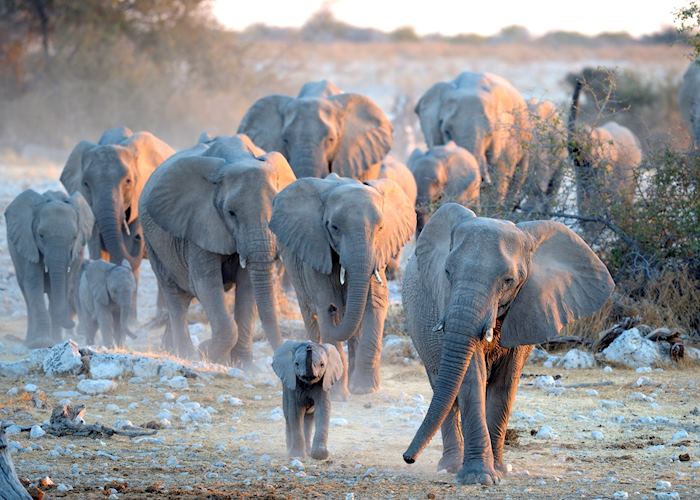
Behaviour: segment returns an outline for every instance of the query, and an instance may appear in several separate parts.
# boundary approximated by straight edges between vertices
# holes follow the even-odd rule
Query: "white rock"
[[[27,383],[29,384],[25,384],[24,388],[23,388],[25,392],[32,393],[36,392],[38,389],[36,385],[35,384]]]
[[[77,375],[83,368],[80,352],[79,354],[78,346],[72,339],[67,341],[57,344],[50,349],[43,361],[43,369],[46,375],[71,374]]]
[[[187,389],[189,386],[187,379],[183,376],[175,376],[167,381],[168,386],[174,389]]]
[[[625,405],[621,402],[613,400],[600,400],[600,403],[603,408],[610,409],[619,408],[624,406]]]
[[[549,355],[547,359],[544,361],[543,366],[545,368],[553,368],[558,361],[559,360],[559,356],[553,355]]]
[[[241,380],[248,380],[248,378],[244,371],[238,368],[233,367],[233,368],[228,369],[227,374],[229,377]]]
[[[586,395],[590,396],[595,397],[599,396],[599,392],[597,390],[593,389],[588,389],[584,392],[586,392]]]
[[[655,489],[658,490],[670,490],[672,486],[672,484],[668,481],[663,480],[659,480],[656,482]]]
[[[338,417],[332,417],[330,420],[330,425],[333,426],[338,427],[347,426],[349,423],[347,419]]]
[[[593,354],[577,349],[571,349],[564,357],[557,361],[556,365],[565,369],[586,369],[595,367],[596,363]]]
[[[195,408],[186,411],[181,415],[180,420],[185,423],[204,424],[209,424],[212,422],[212,418],[210,414],[205,410],[201,408]]]
[[[178,461],[176,457],[172,456],[170,456],[166,461],[166,466],[171,467],[177,467],[178,465]]]
[[[12,387],[7,391],[7,395],[10,396],[14,396],[18,395],[19,391],[20,390],[16,387]]]
[[[119,430],[122,430],[126,428],[134,426],[133,425],[133,424],[130,420],[126,419],[119,419],[114,423],[114,427]]]
[[[20,434],[21,432],[21,427],[17,425],[13,424],[5,428],[5,433],[7,436]]]
[[[83,379],[78,383],[77,388],[80,392],[91,395],[101,394],[111,392],[117,388],[117,384],[111,380],[103,379]]]
[[[217,403],[222,404],[227,403],[231,406],[243,406],[244,404],[242,400],[229,394],[222,394],[217,397]]]
[[[111,403],[106,405],[105,406],[105,410],[111,412],[115,413],[120,411],[121,410],[119,406],[115,404]]]
[[[381,355],[382,361],[392,364],[405,364],[404,359],[417,359],[418,356],[411,340],[409,337],[402,337],[395,335],[385,335]]]
[[[127,355],[117,354],[93,354],[90,358],[90,377],[97,379],[113,379],[128,375],[132,372],[133,361],[133,357]]]
[[[603,368],[603,372],[608,373],[609,373],[613,372],[613,368],[610,366],[606,366]]]
[[[541,375],[536,377],[533,384],[536,388],[540,389],[544,389],[554,387],[556,383],[555,379],[550,375]]]
[[[294,469],[300,470],[304,470],[304,464],[297,458],[293,458],[290,462],[290,467]]]
[[[593,440],[600,441],[604,440],[604,436],[603,432],[596,430],[591,432],[591,437]]]
[[[638,387],[648,386],[653,384],[650,378],[649,378],[645,376],[641,376],[643,377],[639,377],[634,384]]]
[[[648,366],[644,366],[636,368],[636,373],[650,373],[652,372],[652,368]]]
[[[70,485],[68,485],[63,483],[59,483],[59,484],[57,487],[57,491],[63,493],[67,492],[72,490],[74,488]]]
[[[688,438],[689,435],[687,431],[683,429],[681,429],[674,433],[675,434],[671,437],[673,442],[677,442]]]
[[[556,439],[558,436],[551,427],[547,426],[542,426],[538,431],[535,436],[536,438],[545,440],[549,440]]]
[[[75,398],[81,395],[79,392],[75,391],[57,391],[53,393],[53,396],[60,399],[67,398]]]
[[[652,402],[654,401],[654,398],[646,395],[640,392],[633,392],[628,395],[629,399],[637,401]]]
[[[673,500],[680,499],[680,495],[676,492],[675,491],[671,492],[655,492],[654,495],[655,500]]]
[[[38,425],[33,425],[30,431],[30,439],[37,439],[43,437],[46,433],[42,428],[42,427]]]
[[[173,393],[169,392],[166,392],[163,396],[166,401],[170,401],[175,400],[175,396],[176,397]]]
[[[625,499],[629,498],[629,495],[626,491],[620,490],[621,491],[617,491],[613,494],[613,498],[618,499]]]
[[[162,409],[156,416],[157,419],[172,419],[172,414],[169,410],[165,409]]]
[[[601,356],[605,361],[622,365],[631,368],[648,367],[652,365],[664,363],[666,361],[662,355],[656,342],[644,338],[636,327],[624,332],[613,341],[607,348],[602,351]]]
[[[267,418],[269,420],[274,422],[279,421],[280,421],[285,418],[284,417],[283,409],[280,407],[276,407],[268,413]]]
[[[132,370],[135,377],[146,378],[154,378],[159,376],[159,371],[161,363],[157,359],[144,357],[136,359],[132,366]]]

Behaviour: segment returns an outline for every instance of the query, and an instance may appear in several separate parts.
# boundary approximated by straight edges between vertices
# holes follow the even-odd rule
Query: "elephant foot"
[[[508,465],[506,464],[502,461],[498,461],[494,460],[494,467],[497,472],[501,478],[505,477],[508,473]]]
[[[444,453],[439,462],[438,461],[437,471],[445,470],[449,473],[456,474],[460,469],[462,465],[462,459],[463,461],[462,453],[455,451],[457,452],[451,453],[453,452]]]
[[[306,454],[305,449],[303,448],[295,448],[288,450],[288,454],[289,458],[304,458]]]
[[[324,446],[323,448],[319,447],[320,448],[313,448],[311,451],[310,455],[313,459],[320,460],[325,460],[329,457],[329,453],[328,451]]]
[[[457,474],[456,479],[457,483],[464,485],[470,484],[495,485],[499,484],[500,480],[500,476],[494,468],[485,466],[481,463],[468,463],[463,465]]]
[[[200,343],[197,348],[202,358],[210,362],[225,365],[230,365],[233,357],[231,352],[231,348],[222,347],[219,343],[214,342],[213,339],[209,339]]]
[[[379,375],[374,373],[368,374],[359,373],[356,369],[350,376],[350,392],[354,394],[371,394],[379,391]]]

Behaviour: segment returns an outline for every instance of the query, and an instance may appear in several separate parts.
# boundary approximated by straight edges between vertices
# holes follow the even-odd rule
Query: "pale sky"
[[[361,27],[372,27],[387,31],[406,25],[412,25],[420,35],[437,32],[447,35],[462,33],[494,34],[504,27],[515,24],[524,26],[536,36],[552,30],[576,31],[587,34],[595,34],[605,31],[626,31],[635,36],[653,32],[673,23],[673,11],[687,4],[686,0],[457,0],[336,0],[331,2],[333,12],[338,19]],[[323,4],[325,0],[215,0],[214,14],[225,26],[239,31],[254,23],[265,23],[273,26],[296,27],[301,25]]]

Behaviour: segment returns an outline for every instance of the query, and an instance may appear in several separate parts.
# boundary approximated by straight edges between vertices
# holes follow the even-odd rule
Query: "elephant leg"
[[[234,328],[233,322],[225,303],[225,294],[223,286],[223,280],[220,270],[221,266],[214,255],[214,258],[207,258],[190,267],[190,272],[193,277],[195,294],[204,309],[209,320],[212,332],[211,341],[208,345],[206,355],[210,361],[222,364],[227,364],[231,363],[232,350],[237,342],[237,334]]]
[[[51,323],[44,297],[44,275],[43,270],[40,265],[31,265],[26,267],[24,275],[21,279],[18,272],[18,282],[27,307],[27,320],[28,320],[25,343],[30,348],[46,347],[52,345],[49,334],[51,327]]]
[[[168,309],[169,320],[163,335],[163,345],[164,349],[178,356],[186,358],[190,358],[194,357],[195,350],[191,340],[187,326],[186,316],[192,297],[190,294],[180,289],[174,284],[169,284],[163,288],[165,299]]]
[[[296,391],[283,388],[283,409],[285,417],[287,445],[287,450],[290,457],[304,457],[306,453],[306,441],[304,433],[304,428],[305,410],[296,400]]]
[[[481,348],[477,348],[467,371],[458,396],[458,402],[462,419],[462,432],[464,443],[464,455],[462,467],[457,474],[457,482],[461,484],[484,484],[489,485],[498,483],[499,477],[493,465],[493,456],[486,418],[486,395],[487,371],[484,353]]]
[[[255,309],[255,299],[252,285],[250,281],[248,271],[239,268],[236,279],[235,299],[234,310],[234,317],[238,331],[238,340],[231,352],[232,357],[232,361],[248,369],[252,368],[253,356],[253,336]]]
[[[98,306],[96,312],[97,321],[100,329],[104,345],[111,347],[116,344],[116,340],[114,326],[114,319],[111,311],[106,306]]]
[[[461,465],[464,454],[464,446],[462,434],[460,428],[460,412],[456,401],[447,416],[441,427],[441,431],[443,446],[443,453],[437,467],[438,471],[445,470],[450,473],[457,473]],[[433,391],[435,388],[435,383],[436,375],[427,374]]]
[[[88,345],[95,345],[95,339],[98,328],[98,324],[96,320],[91,316],[87,314],[80,314],[79,317],[79,332],[84,336],[85,340]]]
[[[312,439],[314,427],[314,413],[307,411],[304,415],[304,437],[305,445],[307,450],[311,450],[312,444]]]
[[[330,401],[327,396],[327,393],[322,393],[321,396],[315,398],[314,405],[315,432],[313,442],[310,453],[312,458],[319,460],[323,460],[327,459],[329,454],[327,449],[328,433],[330,417]]]
[[[350,378],[350,392],[357,394],[369,394],[379,390],[380,382],[380,366],[384,324],[388,308],[388,289],[386,285],[386,279],[385,270],[381,271],[382,284],[378,283],[375,277],[371,277],[369,295],[366,306],[357,351],[354,357],[354,366]]]
[[[503,459],[503,455],[506,432],[509,418],[515,398],[523,367],[534,346],[523,346],[508,350],[506,354],[494,362],[491,368],[490,375],[487,385],[486,400],[486,416],[496,470],[504,476],[507,471]]]
[[[330,393],[332,401],[347,401],[349,398],[350,392],[348,388],[349,371],[348,360],[348,356],[342,342],[338,342],[333,344],[336,348],[340,356],[343,367],[343,373],[339,380],[331,387]]]

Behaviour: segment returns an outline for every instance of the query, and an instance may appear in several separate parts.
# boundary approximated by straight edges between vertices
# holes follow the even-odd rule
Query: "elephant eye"
[[[514,285],[515,281],[514,278],[509,277],[504,280],[504,284],[506,287],[510,287]]]
[[[448,141],[451,140],[452,140],[452,135],[450,131],[451,130],[445,130],[444,133],[445,136]]]
[[[447,269],[445,269],[445,273],[449,279],[451,276],[451,274],[449,270]]]
[[[320,365],[322,367],[326,366],[325,365],[325,363],[321,362]]]
[[[228,213],[230,216],[235,218],[236,216],[235,212],[232,210],[228,210]]]
[[[295,366],[299,367],[297,366],[299,366],[299,362],[295,362]]]
[[[82,183],[84,187],[89,187],[87,181],[83,181],[83,183]]]

